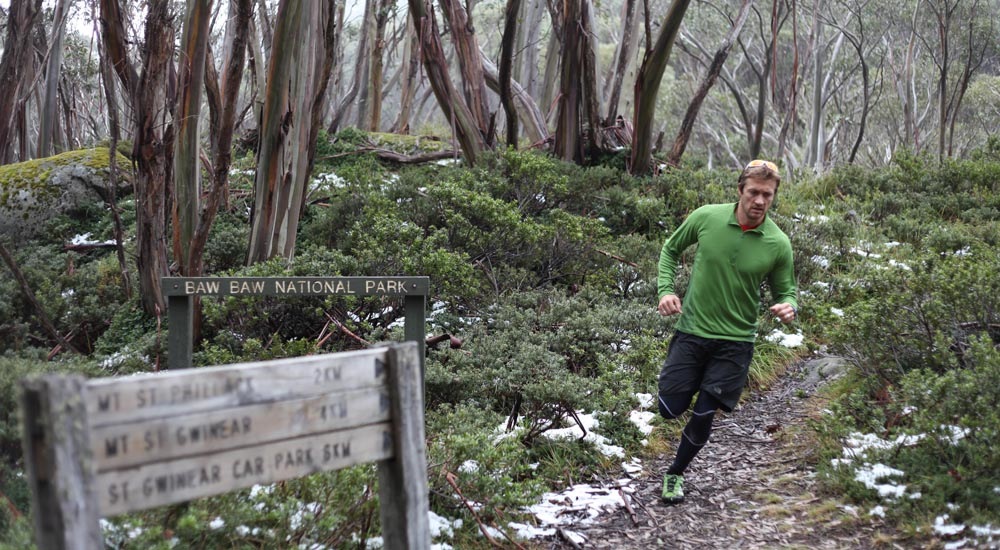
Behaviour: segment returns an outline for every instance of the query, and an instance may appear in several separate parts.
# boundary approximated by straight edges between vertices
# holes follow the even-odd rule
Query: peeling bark
[[[743,28],[749,13],[752,0],[743,0],[740,11],[719,48],[716,52],[706,74],[687,109],[679,130],[667,159],[668,164],[677,166],[685,150],[702,104],[708,93],[714,85],[728,57],[729,52]]]
[[[653,48],[646,53],[636,78],[634,100],[635,107],[633,119],[634,133],[631,163],[631,173],[636,174],[647,174],[650,169],[652,142],[652,133],[655,105],[660,84],[670,55],[671,49],[690,0],[673,0],[664,20],[660,33]]]
[[[16,0],[11,4],[7,19],[7,34],[0,63],[0,164],[6,164],[10,159],[10,149],[12,130],[15,125],[15,115],[18,98],[22,93],[23,68],[28,65],[33,52],[31,46],[32,35],[31,31],[41,11],[41,0]],[[20,139],[24,147],[24,136]],[[27,160],[26,156],[22,156],[22,160]]]
[[[447,69],[448,65],[440,41],[436,22],[427,0],[409,0],[410,11],[420,38],[422,62],[431,87],[440,107],[451,124],[466,160],[471,165],[475,164],[480,154],[487,146],[485,139],[469,107],[462,99],[453,85]]]
[[[499,72],[499,93],[506,118],[507,131],[505,136],[508,147],[516,148],[519,133],[518,118],[513,103],[511,87],[514,45],[517,31],[517,18],[521,4],[520,0],[508,0],[505,15],[505,26],[503,32],[501,44],[501,58]]]

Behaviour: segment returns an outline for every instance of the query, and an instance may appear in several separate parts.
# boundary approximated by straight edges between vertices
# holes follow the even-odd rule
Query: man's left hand
[[[794,307],[787,303],[779,303],[770,307],[771,313],[779,320],[784,323],[791,323],[797,315]]]

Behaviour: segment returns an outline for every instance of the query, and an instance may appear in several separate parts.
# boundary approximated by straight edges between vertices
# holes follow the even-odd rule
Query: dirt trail
[[[630,497],[630,508],[602,516],[597,524],[572,526],[572,530],[587,538],[581,546],[557,535],[541,546],[553,549],[582,548],[678,548],[722,549],[773,548],[843,549],[848,548],[899,547],[891,530],[862,511],[854,512],[833,496],[819,494],[810,458],[812,451],[807,441],[794,435],[817,405],[811,398],[826,372],[835,367],[833,358],[816,358],[794,365],[770,390],[753,395],[731,414],[718,414],[711,440],[686,472],[686,501],[678,506],[666,506],[658,500],[662,476],[672,459],[672,451],[653,460],[646,459],[648,476],[632,484],[638,489]]]

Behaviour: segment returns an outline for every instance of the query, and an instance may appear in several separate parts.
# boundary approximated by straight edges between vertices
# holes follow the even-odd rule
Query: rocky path
[[[581,544],[559,536],[549,538],[541,547],[555,549],[580,548],[678,548],[720,549],[777,548],[887,548],[900,547],[893,532],[861,511],[846,506],[834,496],[819,494],[812,466],[812,446],[806,437],[799,435],[806,419],[818,406],[812,395],[830,369],[837,367],[833,358],[816,358],[794,365],[770,390],[755,394],[731,414],[719,414],[711,440],[688,469],[685,486],[686,501],[678,506],[666,506],[658,500],[662,476],[672,459],[672,449],[655,460],[646,459],[648,475],[634,483],[636,490],[629,499],[629,507],[604,516],[596,524],[572,527],[587,539]]]

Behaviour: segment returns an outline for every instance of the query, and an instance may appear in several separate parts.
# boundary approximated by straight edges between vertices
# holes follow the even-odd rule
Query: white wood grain
[[[356,464],[386,459],[392,456],[394,449],[390,423],[380,423],[352,429],[302,437],[250,447],[101,473],[96,476],[94,487],[101,516],[109,516],[214,495],[259,484],[267,484],[319,472],[340,469]]]
[[[429,501],[424,420],[423,385],[421,376],[419,346],[414,342],[407,342],[390,349],[390,388],[394,422],[393,431],[394,444],[397,451],[392,459],[380,462],[378,467],[380,502],[380,513],[385,549],[390,550],[429,550],[431,540],[428,516]]]
[[[212,367],[177,370],[119,378],[98,379],[88,382],[87,412],[92,427],[121,422],[215,410],[224,408],[308,397],[325,393],[379,386],[385,383],[386,348],[374,348],[369,350]]]
[[[106,425],[91,430],[90,441],[96,471],[100,472],[235,448],[386,421],[390,419],[389,393],[385,386],[322,395],[304,399],[276,402],[139,421]]]
[[[90,460],[85,408],[83,400],[85,379],[78,375],[50,375],[37,378],[30,378],[22,382],[22,412],[24,420],[24,458],[27,480],[31,490],[35,540],[37,547],[48,550],[80,550],[104,547],[98,520],[98,511],[94,501],[92,464]]]

